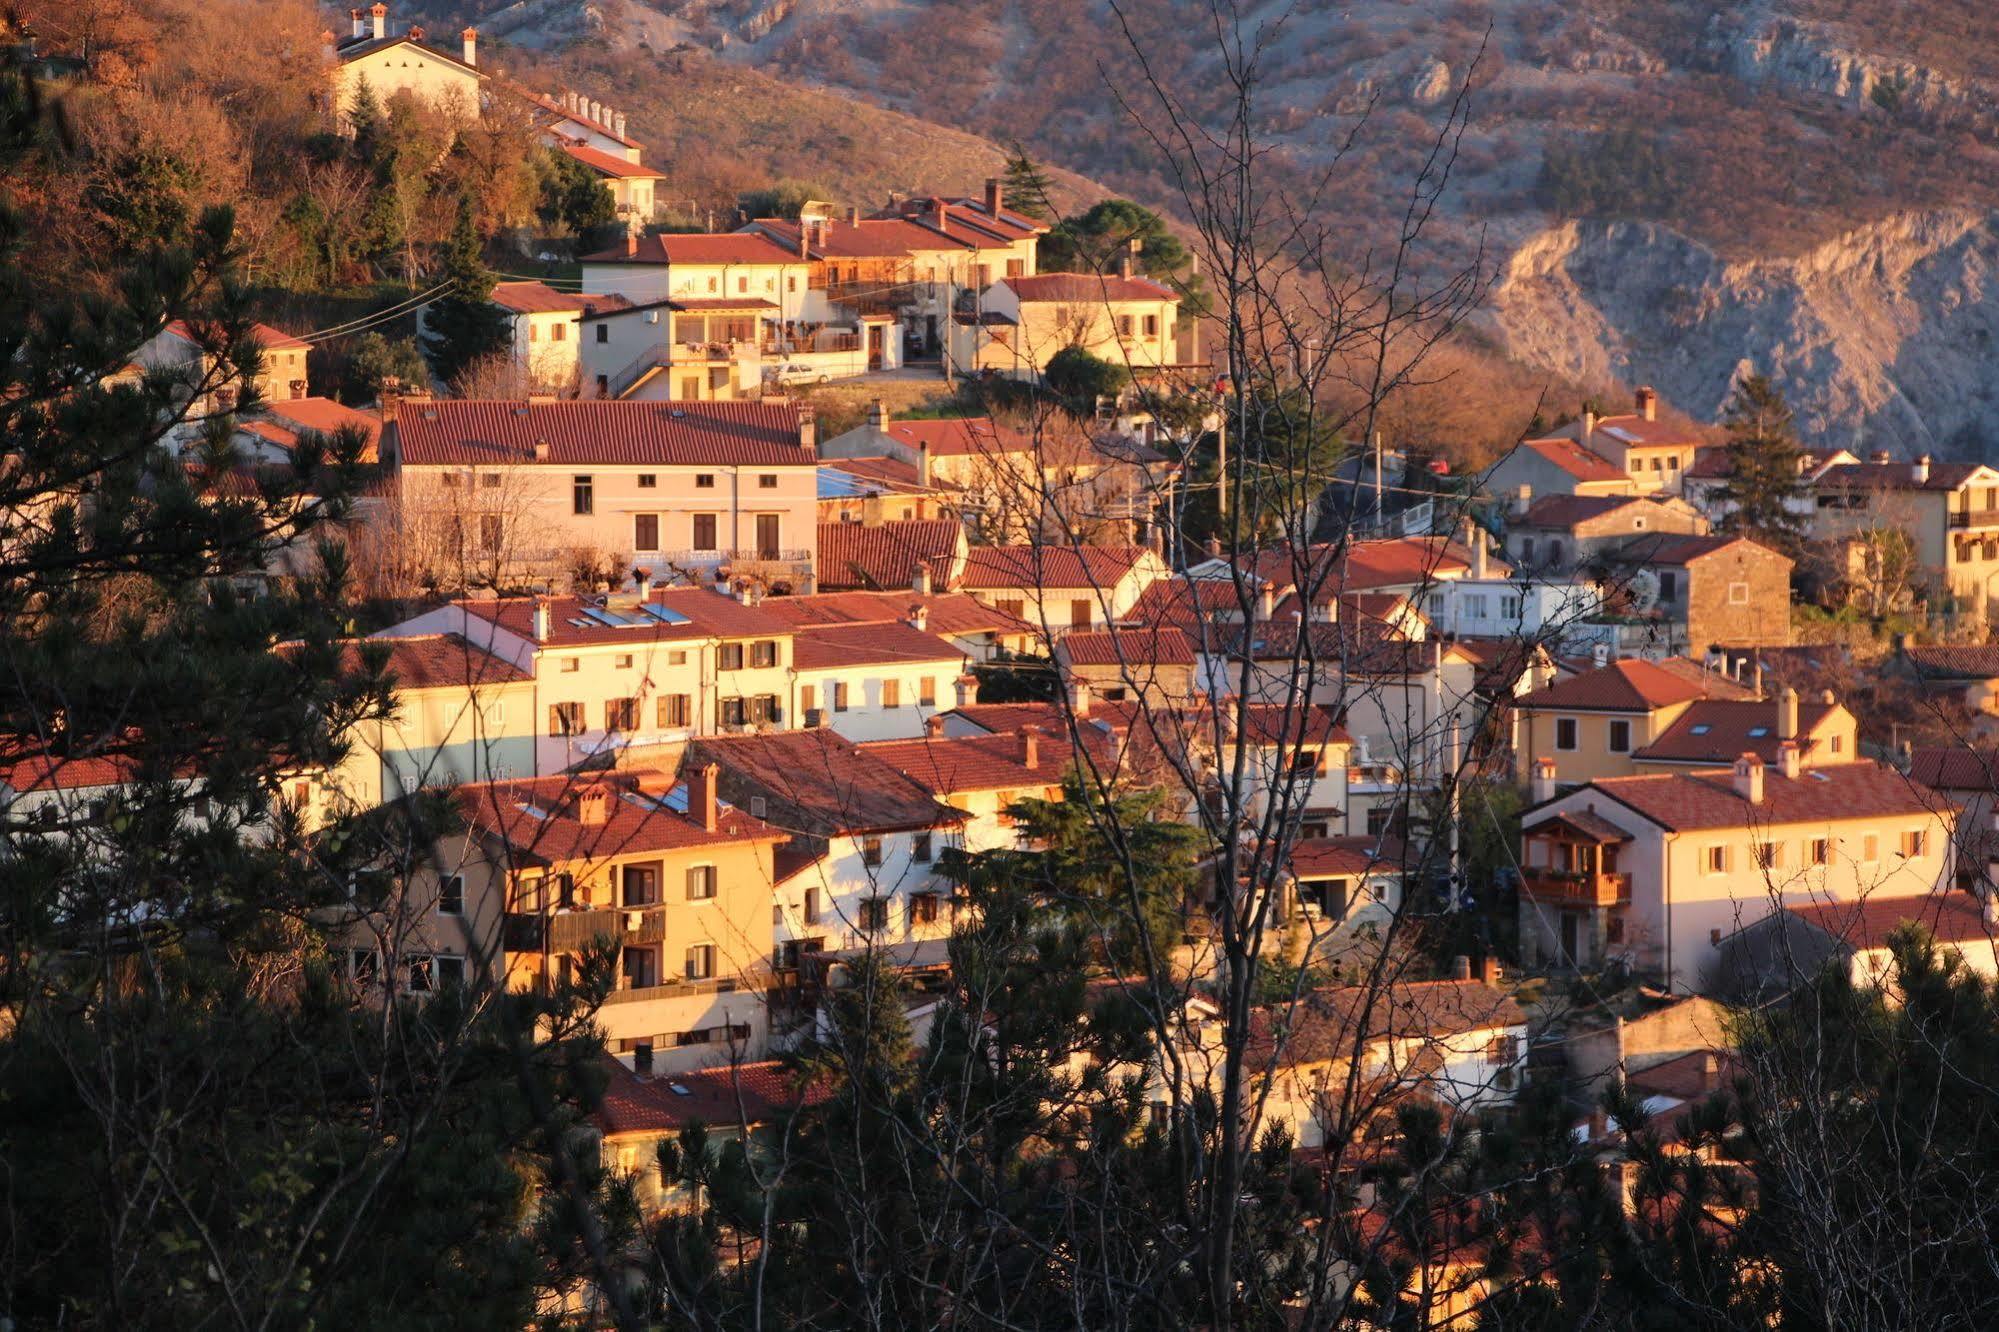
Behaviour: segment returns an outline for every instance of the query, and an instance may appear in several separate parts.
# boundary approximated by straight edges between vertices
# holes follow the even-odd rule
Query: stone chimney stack
[[[1474,526],[1470,534],[1471,556],[1471,577],[1475,580],[1485,580],[1489,575],[1488,549],[1487,534],[1481,529]]]
[[[1777,697],[1777,719],[1776,734],[1779,740],[1792,740],[1796,738],[1798,725],[1798,695],[1792,687],[1785,685],[1780,690]]]
[[[816,414],[812,407],[802,404],[798,409],[798,436],[800,448],[809,454],[816,452]]]
[[[1552,758],[1543,757],[1535,761],[1531,785],[1531,799],[1534,804],[1539,805],[1553,799],[1556,793],[1556,763]]]
[[[961,708],[973,705],[977,702],[978,686],[977,676],[968,672],[957,677],[954,683],[956,706]]]
[[[368,25],[364,11],[359,8],[352,8],[350,12],[351,27],[350,36],[356,39],[364,37],[368,31]]]
[[[1091,705],[1092,693],[1091,687],[1087,680],[1077,678],[1071,680],[1069,688],[1071,713],[1078,719],[1087,717]]]
[[[707,831],[715,831],[718,819],[718,798],[719,764],[709,763],[689,770],[687,781],[688,797],[687,801],[688,817]]]
[[[550,608],[546,602],[538,600],[534,604],[532,618],[532,631],[535,641],[544,643],[548,640],[552,628]]]
[[[1124,279],[1130,279],[1134,277],[1136,268],[1135,257],[1128,252],[1120,257],[1118,267],[1118,275]]]
[[[1734,767],[1734,786],[1737,793],[1750,804],[1759,805],[1763,802],[1764,790],[1765,764],[1756,754],[1744,752],[1736,761]]]
[[[1780,742],[1777,753],[1777,763],[1779,774],[1788,780],[1797,780],[1800,772],[1800,748],[1795,740],[1786,739]]]
[[[1022,765],[1030,770],[1038,770],[1039,756],[1039,728],[1028,726],[1021,731]]]
[[[614,115],[613,131],[618,137],[623,138],[627,136],[627,114],[621,111]]]
[[[920,603],[913,607],[908,623],[912,628],[920,632],[927,632],[928,616],[928,608]]]
[[[933,714],[925,719],[925,730],[926,738],[933,739],[939,739],[944,737],[945,718],[940,714]]]
[[[1913,483],[1919,486],[1926,484],[1929,478],[1932,460],[1930,455],[1922,454],[1911,467],[1911,479]]]
[[[370,10],[372,18],[372,34],[375,39],[379,40],[386,37],[388,9],[387,5],[377,0]]]
[[[1004,201],[1003,179],[995,177],[985,180],[984,200],[987,211],[995,217],[1002,212]]]
[[[462,55],[463,62],[470,66],[476,66],[477,60],[477,30],[471,27],[467,27],[461,31]]]
[[[1587,445],[1593,437],[1596,428],[1597,420],[1596,414],[1593,409],[1585,408],[1582,413],[1580,423],[1581,427],[1580,440],[1583,444]]]
[[[912,590],[917,596],[927,597],[933,594],[933,579],[928,565],[919,561],[912,575]]]
[[[1655,421],[1657,417],[1658,396],[1656,390],[1650,386],[1642,386],[1635,391],[1635,404],[1637,412],[1645,421]]]
[[[1267,623],[1274,617],[1275,603],[1275,588],[1269,580],[1265,580],[1259,589],[1256,610],[1257,622]]]
[[[928,441],[919,441],[917,448],[917,485],[926,489],[932,485],[931,470],[931,451]]]
[[[1495,955],[1488,953],[1483,957],[1480,972],[1480,979],[1485,985],[1496,988],[1500,984],[1502,973],[1500,959]]]
[[[609,821],[611,792],[603,784],[593,784],[582,789],[575,799],[575,816],[580,824],[590,827],[602,827]]]
[[[875,398],[870,405],[867,414],[867,421],[870,428],[880,432],[885,432],[893,420],[884,398]]]

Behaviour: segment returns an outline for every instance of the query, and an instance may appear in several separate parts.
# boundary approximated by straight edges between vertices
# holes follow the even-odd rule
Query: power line
[[[418,305],[422,304],[453,284],[447,281],[386,308],[358,318],[298,336],[303,341],[311,342],[316,340],[349,334],[390,321]]]

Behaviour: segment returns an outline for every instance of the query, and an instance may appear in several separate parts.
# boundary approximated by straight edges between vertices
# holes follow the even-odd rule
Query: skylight
[[[550,817],[548,812],[529,802],[517,802],[516,807],[526,814],[538,820],[545,820]]]
[[[1712,729],[1711,724],[1696,724],[1690,728],[1691,735],[1702,736],[1708,734]]]
[[[1770,728],[1767,726],[1759,726],[1751,729],[1748,734],[1752,738],[1766,738],[1770,733]]]
[[[684,625],[692,623],[691,618],[657,603],[647,602],[639,605],[639,610],[648,616],[662,623],[670,625]]]

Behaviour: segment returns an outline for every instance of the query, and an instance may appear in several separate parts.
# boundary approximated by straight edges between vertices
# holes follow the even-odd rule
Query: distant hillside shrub
[[[1633,127],[1566,139],[1553,139],[1545,148],[1537,189],[1541,205],[1562,216],[1611,218],[1655,215],[1672,210],[1678,173],[1675,162],[1656,137]]]

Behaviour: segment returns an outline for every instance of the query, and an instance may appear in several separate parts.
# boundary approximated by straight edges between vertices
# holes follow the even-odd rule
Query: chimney
[[[912,608],[912,612],[908,621],[911,627],[919,632],[927,632],[928,611],[926,606],[919,604]]]
[[[1535,761],[1531,786],[1531,800],[1533,804],[1540,805],[1555,798],[1557,765],[1552,758],[1543,757]]]
[[[1039,760],[1039,728],[1028,726],[1021,730],[1022,765],[1031,771],[1037,769]]]
[[[1530,484],[1522,483],[1518,487],[1510,505],[1510,511],[1514,517],[1524,517],[1531,506],[1533,495],[1533,490]]]
[[[917,481],[919,486],[926,489],[931,486],[931,459],[930,446],[927,441],[919,441],[917,449]]]
[[[927,564],[919,561],[912,575],[912,591],[918,596],[929,597],[933,592],[933,582],[931,572]]]
[[[884,499],[878,492],[862,497],[862,527],[869,529],[878,529],[884,524]]]
[[[632,571],[637,599],[642,602],[646,601],[649,597],[651,589],[651,573],[649,569],[635,567]]]
[[[940,198],[933,198],[931,202],[932,206],[932,226],[942,230],[946,224],[947,208],[945,201]]]
[[[589,121],[594,124],[601,124],[602,114],[602,103],[596,99],[589,99],[587,106],[587,116]]]
[[[893,419],[884,399],[876,398],[870,404],[867,414],[867,422],[870,428],[883,433],[887,430]]]
[[[532,632],[536,642],[547,642],[551,631],[551,610],[546,602],[538,600],[534,603],[532,617]]]
[[[1800,762],[1800,748],[1796,741],[1787,739],[1780,742],[1777,751],[1777,766],[1780,775],[1787,779],[1795,781],[1799,778]]]
[[[1752,671],[1752,691],[1759,700],[1764,697],[1763,667],[1759,655],[1753,660]]]
[[[1090,708],[1092,693],[1091,687],[1087,680],[1079,678],[1071,679],[1069,687],[1070,705],[1073,716],[1080,719],[1087,716]]]
[[[364,11],[358,8],[354,8],[350,10],[351,28],[351,37],[357,39],[364,37],[367,33],[368,27]]]
[[[633,1067],[635,1074],[641,1077],[650,1077],[653,1073],[653,1046],[650,1039],[634,1042],[633,1055]]]
[[[706,831],[714,831],[717,826],[717,799],[719,775],[719,765],[711,762],[691,769],[687,776],[687,811],[689,819],[696,822]]]
[[[1798,694],[1788,684],[1780,689],[1777,698],[1777,719],[1776,734],[1780,741],[1796,739],[1798,723]]]
[[[984,198],[986,210],[993,216],[998,216],[1002,211],[1004,200],[1004,192],[1002,178],[986,178]]]
[[[549,461],[552,452],[551,447],[545,439],[537,439],[533,446],[534,461],[541,462]]]
[[[970,673],[965,673],[956,678],[954,685],[957,708],[962,708],[976,704],[978,696],[978,678]]]
[[[613,131],[618,137],[623,138],[627,136],[627,114],[621,111],[615,114],[612,127]]]
[[[1637,412],[1645,421],[1655,421],[1657,417],[1657,407],[1658,395],[1652,386],[1641,386],[1635,392],[1635,404]]]
[[[464,63],[471,66],[476,66],[477,52],[477,30],[471,27],[466,27],[461,31],[462,57]]]
[[[1133,256],[1128,252],[1120,257],[1118,267],[1119,277],[1126,279],[1132,279],[1135,275],[1135,261]]]
[[[801,404],[797,409],[798,429],[799,448],[808,453],[816,452],[816,412],[810,405]]]
[[[372,18],[372,34],[375,39],[380,40],[386,36],[388,7],[379,1],[372,6],[370,11]]]
[[[1734,784],[1736,792],[1750,804],[1759,805],[1763,802],[1765,767],[1763,761],[1755,754],[1746,752],[1739,757],[1734,766]]]
[[[1891,454],[1885,450],[1876,450],[1870,456],[1870,460],[1873,464],[1880,465],[1887,465],[1891,460]]]
[[[1603,642],[1598,642],[1591,647],[1593,667],[1600,669],[1608,665],[1610,658],[1609,644]]]
[[[1581,425],[1580,440],[1587,445],[1592,438],[1596,427],[1597,418],[1593,409],[1585,408],[1581,415]]]
[[[1273,618],[1275,606],[1275,589],[1273,583],[1266,579],[1259,589],[1256,610],[1256,618],[1259,623],[1267,623]]]
[[[1452,964],[1452,980],[1460,982],[1470,981],[1472,974],[1470,959],[1467,955],[1460,954],[1453,957]]]
[[[1222,550],[1219,538],[1210,536],[1205,543],[1204,552],[1208,559],[1216,559],[1220,558]]]
[[[1927,484],[1931,467],[1931,456],[1923,453],[1912,466],[1910,474],[1912,483],[1919,486]]]
[[[600,784],[591,784],[578,792],[575,803],[575,817],[580,824],[591,827],[603,827],[608,821],[612,796],[608,788]]]
[[[1821,690],[1820,697],[1820,702],[1824,705],[1830,707],[1835,705],[1837,701],[1834,692],[1829,689]]]
[[[1471,536],[1471,577],[1475,580],[1485,580],[1489,574],[1488,552],[1486,535],[1484,531],[1474,527]]]
[[[1500,960],[1496,955],[1488,953],[1483,957],[1480,972],[1480,979],[1485,985],[1496,988],[1500,983],[1502,970]]]
[[[1703,1082],[1703,1089],[1711,1091],[1718,1087],[1720,1071],[1719,1057],[1714,1051],[1710,1050],[1704,1053],[1702,1068]]]
[[[944,733],[945,719],[942,714],[933,714],[925,719],[925,733],[927,738],[934,739],[941,739]]]
[[[860,220],[860,210],[858,206],[850,205],[847,209],[847,222],[850,227],[858,227]]]
[[[626,257],[631,258],[636,257],[638,250],[638,233],[635,229],[626,233]]]

